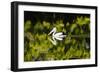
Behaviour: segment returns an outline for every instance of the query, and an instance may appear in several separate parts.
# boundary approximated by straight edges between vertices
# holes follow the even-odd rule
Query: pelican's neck
[[[52,34],[54,36],[56,32],[54,30]]]
[[[56,34],[56,27],[54,27],[52,32],[53,36]]]

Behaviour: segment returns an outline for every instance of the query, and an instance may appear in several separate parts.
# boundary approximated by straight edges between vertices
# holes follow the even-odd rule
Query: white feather
[[[53,41],[52,40],[50,40],[55,45],[57,44],[56,40],[60,40],[60,41],[63,40],[64,37],[66,37],[66,35],[63,35],[63,33],[61,32],[56,33],[56,27],[53,28],[48,35],[50,35],[51,33],[54,33],[52,34],[52,39],[53,39]],[[55,39],[57,39],[55,40]]]

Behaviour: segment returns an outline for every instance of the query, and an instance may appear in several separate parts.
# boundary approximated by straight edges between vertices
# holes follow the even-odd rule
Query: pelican
[[[52,34],[52,39],[54,40],[49,39],[55,46],[57,44],[56,40],[58,40],[62,41],[64,37],[65,37],[67,36],[62,34],[64,33],[60,32],[56,33],[56,27],[54,27],[50,32],[48,35]]]

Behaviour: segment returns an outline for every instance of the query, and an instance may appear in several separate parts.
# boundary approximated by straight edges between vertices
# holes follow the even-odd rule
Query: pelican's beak
[[[48,35],[51,35],[49,34],[53,33],[53,31],[52,29]]]
[[[53,34],[51,33],[56,32],[56,28],[53,28],[48,35]]]
[[[48,35],[52,34],[53,32],[54,31],[50,31]]]
[[[47,34],[50,35],[50,34],[51,33]]]
[[[49,35],[53,32],[51,30],[48,35]]]

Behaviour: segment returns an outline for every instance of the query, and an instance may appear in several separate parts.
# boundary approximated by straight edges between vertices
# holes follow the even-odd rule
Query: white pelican
[[[63,40],[64,36],[65,37],[67,36],[62,34],[64,33],[60,32],[56,33],[56,27],[54,27],[50,32],[48,35],[52,34],[52,39],[54,40],[49,39],[55,46],[57,44],[56,40],[61,40],[59,41]]]

